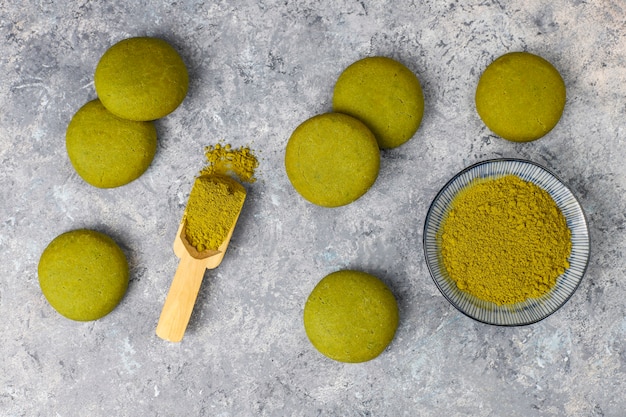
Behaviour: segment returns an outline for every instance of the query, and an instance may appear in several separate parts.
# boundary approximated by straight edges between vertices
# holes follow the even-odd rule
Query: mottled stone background
[[[625,189],[626,4],[621,0],[341,1],[198,1],[104,1],[0,0],[0,334],[0,416],[29,416],[623,416],[626,409],[626,261],[624,257]],[[437,190],[455,173],[474,162],[501,156],[527,158],[559,174],[580,200],[590,224],[593,256],[579,290],[561,310],[541,322],[526,327],[502,328],[480,324],[460,314],[441,296],[427,272],[421,243],[424,215]],[[346,65],[370,55],[386,55],[402,62],[419,76],[425,93],[426,113],[417,135],[400,148],[383,152],[380,176],[372,189],[358,201],[344,208],[326,209],[308,204],[291,188],[283,168],[284,148],[293,128],[311,116],[330,110],[333,83]],[[190,92],[180,109],[157,123],[160,144],[152,166],[140,179],[118,189],[102,190],[89,186],[72,170],[64,146],[65,129],[75,110],[94,97],[93,72],[100,56],[116,41],[138,35],[163,37],[179,50],[190,70]],[[219,269],[208,272],[184,342],[172,345],[154,336],[156,321],[178,261],[170,249],[194,177],[204,164],[203,147],[220,141],[254,148],[261,164],[227,256]],[[309,343],[302,326],[303,303],[315,284],[328,273],[347,266],[375,273],[391,287],[399,300],[401,319],[395,340],[380,357],[364,364],[342,364],[324,358]],[[80,323],[64,319],[49,306],[38,287],[37,266],[42,249],[58,234],[82,226],[107,232],[123,246],[131,265],[131,283],[125,299],[113,313],[96,322]],[[476,82],[484,67],[501,54],[522,49],[548,58],[563,75],[569,98],[561,121],[549,135],[531,144],[512,144],[490,134],[477,115],[473,103]]]

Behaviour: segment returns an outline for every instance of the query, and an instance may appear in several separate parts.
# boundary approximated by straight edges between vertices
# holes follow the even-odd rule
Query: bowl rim
[[[577,290],[583,278],[586,273],[591,255],[591,241],[589,231],[589,224],[585,213],[580,202],[569,186],[566,185],[560,177],[550,170],[535,162],[519,158],[495,158],[479,161],[472,164],[459,171],[448,180],[439,190],[431,202],[424,220],[422,239],[422,243],[425,260],[431,278],[440,292],[449,303],[464,315],[478,322],[491,325],[505,327],[515,327],[533,324],[543,320],[558,311],[573,295]],[[487,320],[474,316],[457,304],[440,284],[436,278],[435,268],[439,268],[438,263],[432,266],[429,256],[427,238],[431,235],[428,231],[428,227],[435,207],[438,201],[451,185],[457,181],[459,177],[470,171],[474,170],[480,166],[498,163],[504,163],[509,162],[519,163],[523,165],[531,165],[543,171],[556,180],[560,186],[564,188],[572,199],[581,215],[586,239],[586,248],[584,265],[575,285],[571,289],[565,298],[551,309],[548,313],[534,319],[511,323],[507,323]],[[509,173],[519,177],[519,174],[513,172]],[[514,306],[521,303],[515,303],[510,306]]]

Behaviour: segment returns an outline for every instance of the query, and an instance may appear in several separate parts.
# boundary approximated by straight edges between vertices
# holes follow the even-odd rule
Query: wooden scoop
[[[215,250],[209,249],[199,252],[189,241],[186,235],[186,215],[180,225],[173,245],[174,253],[181,259],[171,285],[162,310],[156,330],[156,334],[161,338],[173,342],[180,342],[183,337],[194,307],[197,296],[206,270],[216,268],[221,263],[233,233],[240,211],[235,214],[231,227],[221,245]],[[236,183],[240,190],[246,191],[240,184]]]

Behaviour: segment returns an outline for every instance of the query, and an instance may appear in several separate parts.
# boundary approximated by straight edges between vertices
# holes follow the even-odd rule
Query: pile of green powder
[[[205,147],[205,154],[208,165],[200,171],[200,175],[215,175],[213,174],[232,176],[236,176],[240,181],[252,183],[257,179],[254,177],[255,171],[259,164],[257,158],[249,147],[245,146],[237,148],[233,148],[228,144],[224,145],[216,144],[217,145]]]

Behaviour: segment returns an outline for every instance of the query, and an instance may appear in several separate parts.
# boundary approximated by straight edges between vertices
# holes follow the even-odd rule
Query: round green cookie
[[[157,136],[156,129],[152,122],[139,122],[122,119],[110,113],[97,99],[84,105],[73,117],[68,126],[66,133],[66,146],[69,158],[76,171],[85,181],[94,186],[102,188],[111,188],[126,184],[137,178],[146,171],[153,159],[156,152],[157,142]]]
[[[373,184],[378,176],[380,161],[380,152],[375,137],[363,123],[348,115],[337,113],[326,113],[310,118],[295,129],[290,138],[286,147],[285,162],[286,173],[294,188],[307,200],[315,204],[326,207],[335,207],[349,204],[363,195]]]
[[[512,52],[499,57],[487,67],[481,76],[477,86],[475,98],[477,112],[487,127],[496,134],[505,139],[517,142],[533,141],[545,135],[555,127],[563,112],[566,99],[566,90],[564,82],[558,71],[546,60],[538,56],[524,52]]]
[[[119,117],[131,120],[142,121],[154,120],[165,116],[175,110],[182,102],[188,92],[188,72],[182,59],[175,49],[164,40],[147,37],[138,37],[123,40],[109,48],[101,58],[96,68],[94,79],[96,92],[106,108]]]
[[[39,284],[44,295],[53,308],[67,318],[78,321],[89,321],[98,319],[108,314],[119,304],[127,289],[129,281],[129,268],[125,255],[116,243],[107,235],[91,230],[80,229],[64,233],[55,238],[46,248],[42,254],[38,266]]]
[[[349,270],[345,270],[332,273],[321,280],[313,290],[306,302],[304,309],[304,324],[307,336],[316,349],[326,356],[337,361],[354,363],[368,361],[381,354],[394,337],[399,321],[398,307],[394,296],[387,286],[380,280],[374,276],[364,272]]]
[[[344,70],[338,79],[334,88],[333,101],[333,111],[351,115],[366,124],[376,137],[380,148],[395,148],[409,140],[416,132],[422,120],[424,109],[424,100],[422,90],[418,78],[406,66],[392,59],[384,57],[368,57],[354,63]]]

